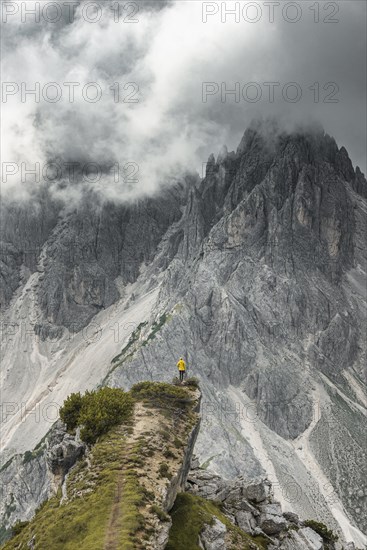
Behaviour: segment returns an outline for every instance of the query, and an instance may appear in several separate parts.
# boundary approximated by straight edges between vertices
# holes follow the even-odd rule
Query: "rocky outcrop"
[[[336,546],[331,534],[324,526],[325,532],[324,538],[292,512],[283,512],[280,503],[274,501],[271,484],[266,478],[254,480],[246,480],[242,477],[232,480],[225,480],[211,472],[200,468],[198,460],[194,457],[186,485],[186,490],[191,493],[221,503],[221,509],[230,521],[246,533],[253,536],[263,536],[267,540],[269,549],[294,550],[332,550],[337,548],[341,549],[341,544]],[[203,548],[210,550],[226,550],[232,546],[226,542],[227,527],[215,517],[211,525],[207,524],[200,535],[200,540]]]
[[[171,480],[166,492],[163,502],[163,508],[166,512],[170,511],[175,501],[178,492],[184,490],[189,472],[193,450],[199,432],[200,424],[200,417],[197,422],[189,434],[181,467],[176,475]]]
[[[201,393],[198,389],[193,395],[193,411],[195,415],[195,421],[193,426],[185,436],[184,445],[183,449],[180,453],[181,459],[178,464],[176,459],[172,464],[173,473],[168,482],[160,490],[159,496],[156,500],[162,508],[163,512],[168,513],[172,508],[176,499],[178,492],[184,491],[191,464],[194,447],[200,427],[200,411]],[[170,516],[167,515],[163,520],[159,518],[155,522],[155,533],[151,538],[151,548],[155,550],[164,550],[168,541],[171,525]],[[185,425],[185,419],[181,420]]]
[[[47,439],[46,452],[46,457],[47,465],[54,478],[54,483],[56,487],[62,484],[66,475],[70,469],[85,452],[86,446],[80,439],[79,429],[75,436],[69,434],[61,421],[57,421],[50,434]]]
[[[87,447],[80,441],[78,433],[74,437],[66,433],[62,423],[58,421],[47,439],[42,455],[43,469],[49,476],[48,490],[37,503],[45,502],[42,508],[23,529],[18,537],[14,537],[4,546],[8,550],[15,550],[32,540],[35,547],[52,548],[54,538],[69,546],[89,550],[91,541],[96,547],[117,548],[121,539],[125,539],[127,545],[142,550],[164,550],[168,541],[171,519],[167,512],[171,509],[178,493],[184,488],[200,423],[200,409],[201,393],[198,387],[191,385],[185,388],[167,384],[149,385],[142,387],[134,392],[134,407],[129,417],[119,425],[113,427],[93,444]],[[95,525],[100,523],[103,527],[95,534]],[[68,530],[64,532],[65,518],[68,518]],[[57,483],[62,485],[62,491],[55,491]],[[27,471],[24,484],[31,482]],[[30,519],[34,514],[33,508],[27,517],[22,519]],[[48,495],[54,497],[46,503]],[[80,538],[80,525],[84,526]]]
[[[27,452],[23,455],[17,455],[1,468],[0,475],[1,498],[0,509],[1,541],[5,540],[11,531],[11,527],[18,521],[29,521],[39,506],[51,496],[55,494],[63,482],[66,474],[84,452],[85,444],[81,442],[79,436],[73,436],[67,433],[64,425],[58,420],[42,443],[32,452]]]

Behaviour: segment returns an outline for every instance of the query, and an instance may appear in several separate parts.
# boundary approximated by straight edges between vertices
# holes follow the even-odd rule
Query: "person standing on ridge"
[[[186,364],[182,357],[181,356],[177,364],[177,367],[179,371],[179,378],[180,382],[183,382],[186,369]]]

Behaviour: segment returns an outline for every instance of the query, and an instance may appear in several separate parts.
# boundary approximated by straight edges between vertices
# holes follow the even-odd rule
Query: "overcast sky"
[[[339,2],[206,2],[185,0],[168,2],[120,2],[120,13],[116,11],[117,1],[75,2],[75,14],[62,2],[42,2],[50,7],[39,14],[39,22],[24,10],[31,10],[34,1],[2,3],[2,139],[2,162],[24,163],[24,167],[57,159],[57,163],[76,162],[80,167],[91,161],[108,171],[115,162],[120,164],[120,178],[114,172],[97,183],[109,197],[124,198],[130,191],[125,179],[138,177],[139,183],[133,185],[133,193],[153,191],[165,179],[176,176],[185,168],[200,170],[211,152],[218,153],[223,144],[235,150],[247,125],[258,115],[276,115],[287,125],[314,120],[321,122],[326,132],[334,136],[339,146],[345,145],[354,164],[366,170],[366,2],[360,0]],[[21,178],[20,171],[5,183],[3,174],[3,189],[8,190]],[[222,12],[221,5],[235,9],[237,3],[240,17]],[[38,87],[41,91],[39,100],[24,91]],[[60,91],[62,95],[59,101],[51,102]],[[36,185],[28,178],[28,186]]]

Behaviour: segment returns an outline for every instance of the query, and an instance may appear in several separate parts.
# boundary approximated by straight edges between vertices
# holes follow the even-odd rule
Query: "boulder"
[[[306,527],[301,529],[298,532],[300,536],[307,544],[309,549],[312,550],[322,550],[323,548],[323,540],[321,536],[310,528]]]
[[[270,497],[271,490],[271,486],[270,482],[266,479],[259,479],[254,481],[245,483],[242,488],[243,496],[248,500],[252,502],[258,503],[262,502],[266,500]]]
[[[206,524],[200,535],[200,540],[202,547],[206,550],[226,550],[227,546],[225,542],[225,536],[227,532],[227,528],[221,521],[216,518],[215,517],[212,525]]]
[[[254,517],[251,513],[252,512],[245,511],[239,510],[241,511],[236,512],[235,517],[237,525],[244,531],[249,534],[253,534],[253,532],[256,527],[256,521]]]
[[[47,440],[47,445],[46,460],[49,468],[53,475],[59,477],[62,481],[69,470],[83,454],[85,451],[85,445],[81,440],[78,433],[74,436],[67,433],[65,427],[60,420],[58,421]]]
[[[266,504],[261,506],[260,507],[261,512],[259,520],[259,526],[266,534],[271,535],[277,534],[284,530],[287,526],[287,523],[284,517],[283,518],[281,507],[279,503],[274,503],[270,504]]]
[[[300,524],[299,523],[299,516],[296,514],[295,513],[286,511],[286,512],[283,513],[284,518],[288,521],[296,525]]]

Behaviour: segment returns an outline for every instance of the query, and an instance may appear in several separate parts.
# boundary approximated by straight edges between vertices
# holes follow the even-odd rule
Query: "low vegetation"
[[[150,512],[156,515],[162,521],[169,521],[170,517],[170,516],[163,511],[160,507],[154,504],[150,507]]]
[[[130,351],[130,356],[131,354],[132,355],[131,351],[133,347],[139,340],[141,333],[142,329],[147,325],[147,322],[143,322],[138,325],[138,326],[132,333],[126,345],[122,350],[119,355],[118,355],[112,359],[112,363],[117,363],[123,359],[126,359],[129,355],[127,355],[127,352]]]
[[[190,388],[198,388],[199,386],[199,380],[195,377],[190,377],[184,380],[182,384],[182,381],[181,383],[178,377],[175,377],[172,383],[173,385],[178,386],[186,386]]]
[[[138,399],[143,399],[148,404],[155,407],[167,409],[187,409],[192,403],[192,399],[185,388],[162,382],[141,382],[134,385],[131,390],[133,396]]]
[[[320,522],[318,522],[314,520],[307,520],[303,523],[306,527],[310,527],[312,529],[322,537],[324,541],[329,542],[335,542],[339,539],[337,535],[333,533],[333,531],[328,529],[326,525]]]
[[[133,408],[133,400],[130,394],[118,388],[112,388],[106,387],[96,391],[86,392],[83,397],[79,393],[70,395],[66,400],[60,410],[60,417],[67,427],[69,431],[75,430],[78,425],[82,426],[81,433],[82,440],[89,444],[95,443],[98,437],[108,432],[111,427],[127,420],[131,415]]]
[[[159,320],[154,322],[152,325],[151,330],[147,338],[143,343],[142,346],[147,346],[148,342],[155,338],[156,335],[166,323],[168,321],[171,319],[171,316],[164,313],[164,314],[160,316]]]

